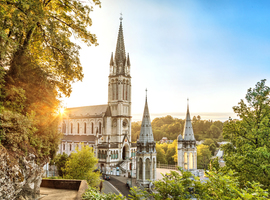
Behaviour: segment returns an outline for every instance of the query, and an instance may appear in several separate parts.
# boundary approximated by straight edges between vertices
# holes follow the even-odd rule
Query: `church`
[[[97,158],[99,159],[98,164],[98,168],[104,172],[110,174],[118,174],[120,169],[124,174],[136,169],[136,163],[131,161],[133,157],[135,161],[136,151],[136,143],[131,143],[131,84],[130,67],[131,67],[129,55],[125,51],[125,47],[122,23],[122,17],[121,17],[115,53],[112,53],[109,63],[110,71],[108,78],[108,103],[104,105],[97,105],[80,107],[68,108],[65,111],[62,117],[62,122],[60,125],[64,135],[61,144],[60,143],[58,153],[65,153],[70,155],[70,153],[75,151],[76,146],[80,148],[80,145],[86,145],[92,147]]]
[[[124,174],[128,176],[135,176],[132,172],[136,173],[136,180],[144,187],[149,187],[151,182],[156,180],[156,145],[153,134],[147,100],[147,95],[145,105],[139,138],[136,143],[131,143],[131,82],[130,67],[131,67],[129,55],[125,51],[125,47],[122,23],[122,17],[121,17],[115,53],[112,53],[109,63],[110,68],[108,79],[108,103],[103,105],[97,105],[71,108],[67,108],[62,116],[62,121],[59,127],[64,135],[59,148],[58,153],[65,153],[69,155],[82,145],[86,145],[93,148],[95,155],[98,159],[98,167],[103,173],[115,175]],[[190,171],[197,176],[197,156],[196,141],[194,135],[188,106],[186,117],[184,132],[178,136],[178,166]]]

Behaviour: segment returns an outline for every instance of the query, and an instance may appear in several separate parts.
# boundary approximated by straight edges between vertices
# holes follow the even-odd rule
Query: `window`
[[[116,159],[118,159],[118,150],[116,153]]]
[[[189,169],[193,169],[193,154],[191,152],[189,155]]]
[[[145,176],[145,179],[150,179],[150,160],[148,157],[146,160]]]
[[[70,151],[72,151],[72,144],[70,144]]]
[[[142,158],[140,158],[139,161],[139,179],[142,179],[142,175],[143,169],[142,170],[143,166]]]
[[[63,151],[65,151],[65,144],[63,144]]]
[[[116,98],[115,98],[117,101],[118,97],[118,82],[117,84],[118,80],[115,84],[116,86]]]
[[[79,135],[79,130],[80,126],[79,128],[79,122],[77,125],[77,132]]]
[[[62,132],[65,133],[66,133],[66,126],[65,122],[63,122],[62,127]]]
[[[71,123],[71,133],[73,133],[73,123]]]
[[[122,93],[123,97],[123,100],[125,100],[125,94],[124,96],[125,92],[124,89],[125,91],[125,82],[123,85],[123,95]]]
[[[91,123],[91,130],[92,128],[91,132],[93,135],[94,131],[94,125],[95,124]]]
[[[112,83],[112,100],[114,100],[114,83]]]
[[[84,123],[84,132],[86,135],[86,123]]]
[[[99,122],[99,134],[101,134],[101,122]]]
[[[127,95],[128,91],[127,93],[128,89],[128,84],[126,84],[126,100],[129,100],[127,99]]]

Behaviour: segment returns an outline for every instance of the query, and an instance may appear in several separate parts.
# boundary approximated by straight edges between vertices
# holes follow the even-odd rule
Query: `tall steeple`
[[[184,169],[187,170],[191,171],[194,175],[198,176],[197,165],[197,154],[196,141],[194,135],[190,116],[189,107],[189,100],[186,101],[188,101],[187,106],[187,111],[186,115],[185,124],[183,132],[183,134],[178,136],[178,166],[179,166]]]
[[[155,181],[156,177],[156,154],[155,143],[152,130],[151,123],[148,106],[147,99],[147,88],[146,90],[146,95],[145,104],[140,134],[139,138],[137,141],[136,165],[137,167],[136,177],[137,181],[141,183],[141,185],[145,187],[149,187],[151,181]]]
[[[185,124],[183,134],[184,138],[182,139],[187,140],[195,140],[194,134],[193,131],[192,124],[189,111],[189,99],[187,99],[187,110]]]
[[[147,88],[146,90],[146,97],[144,111],[141,127],[140,135],[139,140],[139,142],[146,142],[144,143],[154,142],[153,134],[151,124],[150,116],[148,107],[147,98]]]
[[[123,18],[122,17],[122,13],[120,19],[120,24],[119,29],[117,43],[116,47],[115,56],[116,71],[116,75],[123,74],[124,76],[125,71],[124,66],[125,68],[126,62],[126,57],[125,48],[123,32],[122,22]]]

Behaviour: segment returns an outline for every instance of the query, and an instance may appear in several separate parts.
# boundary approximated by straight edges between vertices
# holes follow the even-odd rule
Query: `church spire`
[[[127,66],[130,67],[130,63],[129,54],[127,56]]]
[[[185,125],[183,133],[184,140],[195,140],[194,134],[193,131],[192,124],[190,116],[189,107],[189,99],[187,99],[187,111],[186,116]]]
[[[126,61],[125,47],[124,40],[123,31],[122,22],[123,18],[122,17],[122,13],[120,19],[120,24],[119,29],[117,42],[115,54],[115,60],[117,67],[117,74],[124,74],[124,68]]]
[[[114,65],[113,56],[113,52],[111,55],[110,66],[113,66]]]
[[[146,95],[144,111],[143,116],[141,127],[140,135],[139,140],[141,142],[149,143],[150,142],[154,142],[153,134],[151,124],[150,116],[148,107],[147,98],[147,88],[146,91]]]

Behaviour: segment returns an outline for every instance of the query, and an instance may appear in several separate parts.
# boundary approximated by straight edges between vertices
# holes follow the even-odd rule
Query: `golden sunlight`
[[[59,110],[61,115],[63,115],[65,111],[65,108],[61,107],[63,108],[59,108],[61,109]]]

